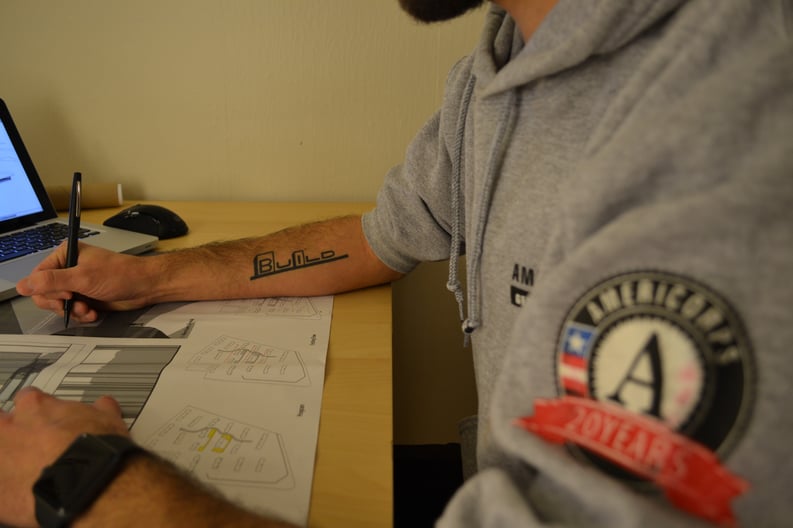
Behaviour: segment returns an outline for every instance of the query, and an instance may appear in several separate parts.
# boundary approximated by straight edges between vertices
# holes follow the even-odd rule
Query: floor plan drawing
[[[256,486],[287,489],[294,487],[294,482],[283,440],[278,433],[248,424],[240,423],[195,407],[187,406],[152,436],[145,445],[205,481],[240,486]]]
[[[270,316],[277,317],[319,318],[319,314],[317,309],[313,305],[310,298],[289,298],[275,298],[259,299],[252,302],[244,303],[232,301],[225,303],[221,308],[221,313],[259,313]]]
[[[305,386],[310,384],[310,379],[299,353],[291,350],[285,350],[239,338],[224,336],[219,337],[193,357],[188,368],[205,372],[205,378],[218,381],[230,381],[291,384]]]

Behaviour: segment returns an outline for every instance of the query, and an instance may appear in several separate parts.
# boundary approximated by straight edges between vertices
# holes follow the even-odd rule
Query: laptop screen
[[[4,101],[0,98],[0,234],[19,228],[29,226],[41,221],[57,217],[56,213],[8,110]]]
[[[0,122],[0,221],[8,220],[43,211],[42,207],[33,187],[26,174],[24,168],[17,155],[8,133],[4,124]]]

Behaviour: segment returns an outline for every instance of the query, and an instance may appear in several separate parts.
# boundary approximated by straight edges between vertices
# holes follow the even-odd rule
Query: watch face
[[[64,522],[73,518],[87,508],[115,475],[126,452],[137,449],[131,440],[116,436],[112,439],[123,444],[118,446],[99,437],[88,435],[81,435],[53,464],[45,469],[33,489],[37,504],[37,519],[45,526],[60,526],[61,522],[51,522],[58,520]]]

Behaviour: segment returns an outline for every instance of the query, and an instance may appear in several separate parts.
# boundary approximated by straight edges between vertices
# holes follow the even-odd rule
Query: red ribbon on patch
[[[566,396],[556,400],[535,400],[535,415],[517,419],[516,424],[552,443],[572,442],[660,486],[671,503],[684,511],[727,526],[735,526],[735,518],[730,506],[730,500],[748,490],[749,484],[722,467],[714,453],[701,444],[671,430],[662,423],[649,417],[630,412],[617,405],[584,398]]]

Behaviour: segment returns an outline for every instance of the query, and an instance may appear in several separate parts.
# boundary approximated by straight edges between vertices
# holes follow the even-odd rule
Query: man
[[[146,258],[112,255],[83,245],[77,267],[63,270],[63,251],[54,255],[18,285],[18,291],[57,313],[72,291],[89,300],[75,302],[73,318],[94,321],[98,310],[130,309],[161,301],[334,293],[396,279],[422,260],[451,259],[449,287],[460,302],[464,331],[472,339],[479,397],[478,472],[456,493],[438,524],[445,526],[481,525],[694,526],[710,523],[778,526],[787,523],[793,471],[788,462],[793,423],[788,407],[793,363],[785,359],[793,336],[790,307],[793,303],[793,148],[793,66],[790,1],[712,0],[494,0],[479,47],[450,72],[442,107],[417,134],[403,165],[389,173],[374,210],[360,218],[338,219],[267,236]],[[32,389],[18,395],[14,413],[0,417],[0,522],[34,525],[32,484],[79,433],[126,435],[115,404],[105,397],[90,407],[58,401]],[[134,452],[74,525],[268,525],[203,491],[149,454]],[[251,256],[266,251],[287,252],[332,248],[350,258],[269,279],[249,280]],[[407,11],[428,21],[456,16],[479,2],[401,1]],[[465,300],[457,279],[456,259],[463,251],[467,257],[468,291]]]

